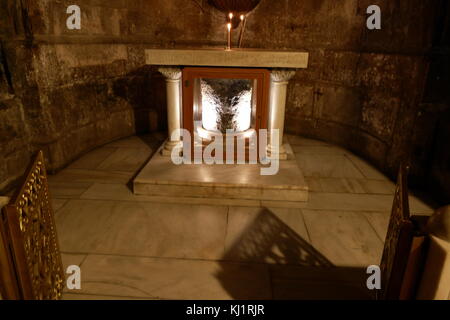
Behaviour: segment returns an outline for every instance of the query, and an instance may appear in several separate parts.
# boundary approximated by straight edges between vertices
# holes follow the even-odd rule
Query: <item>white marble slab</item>
[[[169,157],[163,156],[157,151],[152,158],[133,181],[134,193],[138,195],[165,196],[242,199],[289,201],[308,201],[308,187],[293,153],[288,154],[289,160],[279,161],[279,172],[274,175],[260,175],[261,164],[240,164],[226,165],[216,164],[212,165],[202,164],[189,164],[175,165]],[[287,151],[292,149],[289,147],[285,147]]]
[[[225,241],[225,251],[224,260],[238,261],[243,262],[253,262],[273,264],[309,264],[312,256],[311,253],[313,250],[309,244],[309,237],[301,211],[293,208],[262,208],[234,207],[229,209],[228,218],[228,226]]]
[[[183,205],[140,202],[101,200],[71,200],[57,213],[56,222],[61,251],[68,253],[89,253],[181,258],[206,259],[219,259],[223,256],[227,219],[227,207],[192,205]]]
[[[379,264],[384,245],[364,215],[357,212],[345,211],[340,212],[329,210],[310,210],[302,209],[303,215],[310,237],[312,246],[328,259],[334,266],[355,267],[366,267],[373,264]]]
[[[271,295],[269,274],[266,266],[257,264],[248,264],[178,259],[166,259],[104,255],[89,255],[83,263],[82,268],[82,288],[75,293],[85,295],[104,295],[121,299],[122,297],[135,298],[162,299],[270,299]],[[66,297],[69,299],[78,297]]]
[[[260,207],[260,202],[257,200],[237,199],[215,198],[182,197],[178,196],[169,197],[159,196],[137,195],[133,194],[131,190],[125,184],[105,184],[95,183],[80,197],[81,199],[104,200],[115,200],[126,201],[143,202],[166,203],[188,204],[195,205],[233,206],[256,207]]]
[[[367,275],[365,268],[340,267],[330,267],[322,268],[303,266],[270,265],[269,269],[271,276],[273,299],[294,300],[367,300],[372,298],[373,292],[367,289],[366,285]]]

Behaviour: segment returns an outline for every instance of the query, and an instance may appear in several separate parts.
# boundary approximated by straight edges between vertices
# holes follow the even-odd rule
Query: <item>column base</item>
[[[273,148],[269,143],[266,148],[267,156],[268,158],[273,159],[286,160],[288,159],[288,155],[283,145],[280,145],[280,146],[277,151],[277,148]]]
[[[183,148],[181,142],[182,141],[174,141],[166,140],[166,141],[164,144],[163,148],[161,148],[161,155],[166,156],[171,156],[174,149],[176,149],[176,153],[177,151],[179,155],[182,155]]]

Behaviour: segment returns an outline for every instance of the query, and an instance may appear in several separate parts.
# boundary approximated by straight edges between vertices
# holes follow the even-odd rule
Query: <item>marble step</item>
[[[154,155],[133,181],[134,193],[140,195],[194,197],[264,200],[293,201],[304,202],[308,201],[308,187],[290,146],[286,143],[285,148],[289,159],[279,161],[279,171],[273,175],[261,175],[261,164],[215,164],[211,165],[205,164],[187,164],[175,165],[170,157],[164,156],[157,151]]]

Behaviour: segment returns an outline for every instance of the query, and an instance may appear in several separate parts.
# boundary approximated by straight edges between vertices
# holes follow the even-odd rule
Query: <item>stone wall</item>
[[[423,98],[420,104],[419,115],[415,127],[412,146],[412,157],[414,161],[411,171],[411,182],[416,185],[425,187],[427,191],[433,194],[435,200],[442,205],[450,204],[450,150],[449,146],[450,136],[450,23],[450,2],[446,1],[440,8],[436,23],[437,27],[433,35],[433,46],[428,55],[430,64]]]
[[[22,172],[31,154],[40,147],[44,149],[51,170],[60,169],[85,152],[106,142],[138,132],[165,128],[165,96],[164,81],[154,68],[146,67],[144,61],[144,48],[158,48],[216,46],[225,46],[226,32],[224,15],[207,4],[207,0],[115,0],[59,0],[5,0],[0,5],[0,34],[2,63],[0,101],[0,189],[4,188]],[[399,161],[408,151],[408,142],[413,130],[422,93],[428,64],[424,57],[430,45],[437,0],[426,1],[416,0],[403,1],[397,0],[329,0],[275,1],[263,0],[249,17],[243,47],[274,49],[299,49],[310,51],[310,67],[305,70],[299,70],[288,88],[286,131],[340,144],[356,152],[390,174],[396,171]],[[377,3],[382,9],[382,31],[369,31],[365,26],[367,6]],[[81,30],[67,30],[66,25],[66,7],[72,4],[80,5],[82,12]],[[149,117],[157,124],[149,126]]]

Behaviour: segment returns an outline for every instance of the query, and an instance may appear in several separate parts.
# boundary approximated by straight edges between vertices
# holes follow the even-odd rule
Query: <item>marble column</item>
[[[168,138],[163,147],[161,153],[165,156],[170,156],[173,150],[181,141],[180,137],[172,137],[172,133],[176,130],[181,128],[181,100],[182,102],[181,93],[182,88],[181,85],[182,72],[180,68],[172,67],[161,67],[157,70],[165,76],[166,82],[167,109],[168,125]]]
[[[271,73],[270,96],[269,101],[269,121],[268,125],[269,133],[269,143],[267,147],[267,153],[270,158],[277,158],[283,160],[287,159],[287,155],[283,145],[283,135],[284,129],[285,111],[287,91],[287,86],[289,81],[295,74],[295,70],[283,69],[273,69]],[[279,133],[278,137],[274,136],[270,134],[272,129],[278,129]],[[274,146],[277,143],[279,147],[278,151]]]

